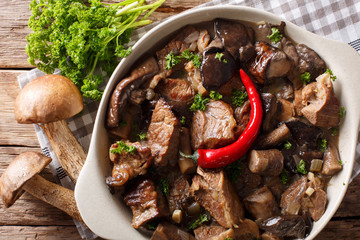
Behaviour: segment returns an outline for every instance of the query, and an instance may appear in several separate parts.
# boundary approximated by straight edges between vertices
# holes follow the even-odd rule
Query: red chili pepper
[[[250,101],[251,107],[251,114],[249,122],[246,128],[237,141],[227,146],[221,148],[215,149],[198,149],[192,157],[197,163],[200,166],[204,168],[216,168],[223,167],[237,160],[243,156],[249,149],[253,143],[257,136],[262,122],[263,112],[261,100],[259,95],[256,89],[254,84],[248,75],[240,68],[240,74],[242,82],[245,87]]]

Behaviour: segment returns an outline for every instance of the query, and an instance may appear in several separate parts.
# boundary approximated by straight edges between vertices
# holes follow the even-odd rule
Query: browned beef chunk
[[[193,149],[204,148],[215,148],[224,146],[229,144],[235,141],[235,136],[234,134],[236,126],[236,122],[233,115],[233,111],[231,107],[226,103],[222,101],[210,101],[206,106],[206,111],[201,111],[199,110],[194,114],[191,125],[191,141]]]
[[[143,175],[147,172],[147,168],[149,167],[152,158],[151,151],[148,147],[142,146],[139,142],[131,143],[126,143],[127,145],[136,147],[136,153],[129,153],[123,150],[120,154],[118,153],[111,153],[111,150],[118,148],[118,143],[112,144],[110,148],[110,159],[114,164],[112,172],[112,177],[107,177],[106,181],[108,185],[114,187],[118,187],[123,185],[129,180],[134,178],[139,175]]]
[[[290,120],[294,117],[295,117],[295,110],[294,105],[292,102],[282,99],[278,99],[278,105],[279,107],[277,117],[276,116],[277,122],[282,122]]]
[[[293,63],[283,51],[273,47],[265,42],[257,42],[255,45],[256,57],[249,61],[248,64],[249,71],[255,78],[257,82],[261,84],[268,83],[271,79],[279,77],[285,77],[291,70],[293,66]]]
[[[268,187],[274,196],[277,202],[280,202],[281,196],[285,190],[286,189],[286,185],[282,182],[280,177],[276,176],[277,177],[270,176],[266,176],[262,178],[264,187],[265,186]]]
[[[269,150],[252,150],[249,155],[249,168],[251,172],[261,175],[268,176],[279,176],[283,169],[283,163],[284,159],[282,153],[277,149],[271,149]]]
[[[280,205],[282,214],[284,214],[297,215],[299,212],[301,208],[301,201],[304,196],[307,186],[307,180],[306,176],[303,176],[295,182],[284,192],[282,196]]]
[[[302,95],[303,103],[306,106],[300,111],[313,125],[321,127],[333,127],[338,125],[340,120],[339,114],[340,110],[340,105],[338,100],[335,95],[331,81],[329,72],[319,76],[314,83],[311,83],[304,87],[302,91]]]
[[[244,217],[244,211],[240,201],[232,185],[222,170],[205,170],[199,167],[198,167],[197,171],[198,175],[193,176],[193,182],[192,187],[194,191],[195,200],[206,209],[217,222],[222,226],[228,228],[240,226],[239,225],[241,221]]]
[[[172,212],[175,210],[181,210],[183,211],[188,207],[189,201],[192,195],[189,184],[186,178],[182,175],[178,176],[171,185],[170,194],[167,196],[170,212]]]
[[[304,220],[301,216],[295,215],[297,216],[291,215],[286,215],[282,216],[272,217],[264,221],[259,224],[260,229],[271,233],[276,235],[280,237],[290,237],[303,238],[305,235],[306,225]]]
[[[342,169],[342,165],[340,163],[340,158],[337,147],[333,144],[331,142],[328,146],[328,147],[324,154],[323,163],[322,174],[327,175],[333,175],[340,171]]]
[[[278,236],[274,234],[267,232],[263,233],[261,236],[261,240],[280,240],[282,239]]]
[[[240,59],[240,61],[245,62],[253,56],[255,55],[254,44],[253,46],[254,37],[254,33],[252,29],[247,27],[242,24],[238,22],[230,21],[222,19],[215,19],[215,27],[216,33],[218,38],[220,38],[226,50],[230,52],[235,59]]]
[[[249,124],[251,109],[251,105],[249,100],[248,100],[241,106],[236,108],[234,112],[235,112],[235,118],[238,125],[239,130],[238,128],[239,133],[241,133],[246,129],[248,122]]]
[[[321,218],[325,211],[327,202],[326,192],[321,189],[316,189],[314,193],[310,196],[310,200],[312,204],[312,206],[308,208],[308,210],[312,219],[315,221],[317,221]]]
[[[293,92],[295,93],[294,96],[294,103],[295,111],[297,115],[298,116],[302,116],[301,109],[302,111],[303,107],[305,107],[302,101],[302,89],[300,89]]]
[[[191,34],[199,36],[199,32],[193,27],[191,26],[187,26],[178,32],[178,33],[165,47],[160,50],[156,52],[157,57],[160,68],[160,72],[164,72],[165,76],[169,76],[172,72],[184,66],[184,61],[171,69],[166,69],[166,61],[165,57],[170,53],[172,52],[174,55],[178,55],[185,50],[190,48],[190,45],[195,44],[193,43],[197,44],[197,38],[193,38],[193,42],[191,38],[187,39]]]
[[[256,221],[261,221],[266,219],[270,217],[279,215],[280,213],[279,207],[271,191],[266,187],[264,187],[257,190],[248,196],[244,199],[244,205],[247,211],[253,216]]]
[[[164,197],[156,191],[156,186],[151,180],[145,179],[144,180],[140,180],[133,184],[131,188],[124,194],[124,198],[125,204],[131,208],[133,215],[132,226],[135,228],[139,228],[143,224],[155,218],[163,216],[168,216],[169,212],[167,206],[166,206]]]
[[[183,115],[188,111],[189,107],[193,100],[194,94],[194,92],[189,83],[184,79],[177,79],[167,78],[159,82],[157,88],[158,90],[161,95],[173,109]]]
[[[117,127],[119,123],[121,114],[122,114],[124,109],[133,89],[138,89],[145,81],[149,79],[156,74],[159,70],[158,64],[154,58],[150,57],[143,62],[138,65],[135,69],[133,69],[130,75],[120,81],[113,92],[109,103],[107,115],[107,127]]]
[[[269,93],[261,93],[260,95],[262,103],[264,114],[263,118],[262,129],[264,132],[268,132],[272,130],[273,130],[275,122],[275,116],[277,112],[278,107],[276,98],[273,94]]]
[[[200,69],[202,81],[202,85],[209,91],[218,89],[227,82],[229,81],[233,74],[235,69],[235,62],[230,53],[217,48],[210,48],[203,52],[203,57],[202,64]],[[222,58],[218,58],[219,54],[222,54]]]
[[[153,234],[151,238],[151,240],[195,240],[195,238],[190,234],[180,229],[176,226],[167,222],[163,222],[161,223],[160,223]]]
[[[279,127],[268,133],[264,135],[260,136],[256,142],[256,147],[262,149],[270,148],[278,146],[280,144],[281,144],[291,137],[291,134],[289,128],[285,125],[287,124],[281,124]]]
[[[212,225],[208,226],[204,225],[199,227],[194,230],[196,240],[222,240],[228,238],[235,239],[234,236],[234,230],[232,229],[227,229],[221,226],[217,225]]]
[[[155,165],[160,166],[166,166],[168,163],[173,166],[177,164],[177,158],[179,143],[179,132],[180,124],[178,120],[171,110],[170,106],[166,102],[164,99],[160,98],[157,103],[153,112],[147,134],[147,142],[149,146],[154,157],[154,161]]]

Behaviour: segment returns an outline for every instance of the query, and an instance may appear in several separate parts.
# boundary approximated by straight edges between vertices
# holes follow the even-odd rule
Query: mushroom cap
[[[60,75],[45,75],[37,78],[27,84],[19,93],[15,101],[15,118],[20,123],[48,123],[66,119],[71,117],[80,112],[83,108],[83,101],[81,93],[74,83],[69,79]]]
[[[51,158],[37,152],[24,152],[13,159],[9,166],[3,173],[0,178],[0,196],[2,197],[5,207],[9,207],[21,196],[24,191],[20,188],[30,179],[34,176],[39,173],[51,162]]]

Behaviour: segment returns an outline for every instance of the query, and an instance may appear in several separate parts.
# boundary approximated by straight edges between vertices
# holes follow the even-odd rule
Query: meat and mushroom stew
[[[211,22],[183,28],[151,56],[142,58],[140,62],[134,65],[129,75],[120,81],[114,90],[108,107],[107,126],[112,143],[110,147],[110,160],[113,165],[112,175],[106,178],[106,183],[112,190],[120,193],[125,203],[133,213],[132,226],[137,229],[153,230],[152,239],[289,239],[306,237],[312,229],[312,222],[319,220],[325,211],[327,203],[326,187],[329,179],[343,168],[337,146],[341,107],[333,89],[332,81],[335,77],[324,61],[314,50],[303,44],[295,42],[285,35],[285,22],[280,24],[239,22],[222,19],[217,19]]]

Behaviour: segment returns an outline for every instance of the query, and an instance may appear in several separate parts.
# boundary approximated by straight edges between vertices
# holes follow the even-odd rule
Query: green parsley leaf
[[[137,149],[135,146],[125,144],[123,141],[118,141],[116,142],[118,146],[117,148],[111,149],[111,151],[110,152],[114,154],[120,154],[124,151],[128,153],[132,154],[136,153]]]
[[[204,214],[200,214],[199,218],[197,219],[188,226],[188,228],[189,230],[198,228],[200,224],[204,223],[205,222],[209,221],[208,215]]]
[[[182,116],[180,120],[180,123],[184,126],[186,123],[186,117],[184,116]]]
[[[338,160],[338,161],[340,165],[343,165],[343,163],[341,159]]]
[[[304,84],[308,84],[310,81],[310,73],[308,72],[306,72],[302,74],[301,73],[300,78]]]
[[[165,56],[165,61],[166,59],[165,65],[166,63],[166,69],[168,69],[168,70],[173,68],[173,67],[181,62],[181,56],[175,56],[173,52],[170,52],[169,54]]]
[[[169,195],[170,193],[170,189],[168,179],[164,178],[162,179],[160,179],[159,184],[161,190],[165,195]]]
[[[150,230],[155,230],[157,228],[158,224],[158,222],[155,222],[154,221],[146,223],[147,229]]]
[[[234,240],[232,238],[228,237],[226,238],[224,239],[226,240]]]
[[[286,141],[284,145],[284,148],[289,150],[290,148],[291,150],[292,144],[288,141]]]
[[[337,77],[335,75],[334,76],[332,70],[328,69],[327,69],[325,73],[329,73],[330,75],[331,80],[334,81],[335,81]]]
[[[327,140],[326,139],[322,139],[320,144],[320,148],[324,153],[326,151],[327,147]]]
[[[194,98],[194,102],[193,103],[190,107],[191,112],[192,111],[196,111],[199,110],[204,111],[206,108],[206,104],[210,102],[210,98],[202,98],[200,94],[196,94]]]
[[[297,167],[297,171],[300,173],[305,174],[307,174],[306,165],[304,161],[302,160],[301,160],[298,165]]]
[[[224,55],[225,54],[217,52],[215,56],[215,59],[218,59],[220,62],[227,63],[227,60],[226,59],[222,59]]]
[[[138,134],[138,138],[141,140],[145,140],[147,136],[146,132],[143,132]]]
[[[341,107],[340,109],[339,116],[340,118],[344,118],[346,110],[345,111],[345,107]]]
[[[236,107],[240,107],[244,103],[247,98],[248,97],[247,92],[244,92],[240,90],[234,89],[233,88],[232,95],[232,102]]]
[[[328,130],[330,130],[330,134],[333,136],[336,136],[338,133],[338,129],[335,127],[333,127]]]
[[[242,173],[242,164],[241,160],[238,160],[230,164],[225,167],[225,171],[227,175],[232,182],[237,182],[239,177]]]
[[[26,37],[27,43],[25,50],[29,57],[28,62],[48,74],[53,73],[56,69],[60,69],[62,75],[66,76],[74,82],[81,91],[84,97],[100,101],[103,93],[100,89],[100,85],[103,81],[103,75],[95,75],[95,69],[100,69],[110,76],[119,62],[118,57],[125,57],[131,53],[131,47],[127,47],[133,30],[137,27],[149,24],[151,21],[146,18],[166,0],[161,0],[147,5],[144,1],[129,0],[118,3],[110,4],[101,3],[100,0],[90,0],[86,3],[78,0],[45,1],[41,0],[32,0],[30,3],[31,16],[29,20],[28,25],[32,32]]]
[[[272,33],[270,33],[272,34],[267,36],[273,43],[277,43],[281,40],[283,36],[282,35],[278,29],[279,28],[272,27],[274,28],[271,28]]]
[[[211,90],[210,93],[210,98],[216,101],[217,100],[223,99],[221,98],[223,97],[219,92]]]
[[[189,62],[192,61],[194,66],[199,69],[201,65],[201,57],[199,55],[195,54],[188,49],[187,49],[182,52],[182,58],[186,59],[185,60]]]
[[[280,180],[285,186],[289,181],[290,179],[287,172],[285,171],[287,170],[283,170],[281,174],[280,175],[281,180]]]

